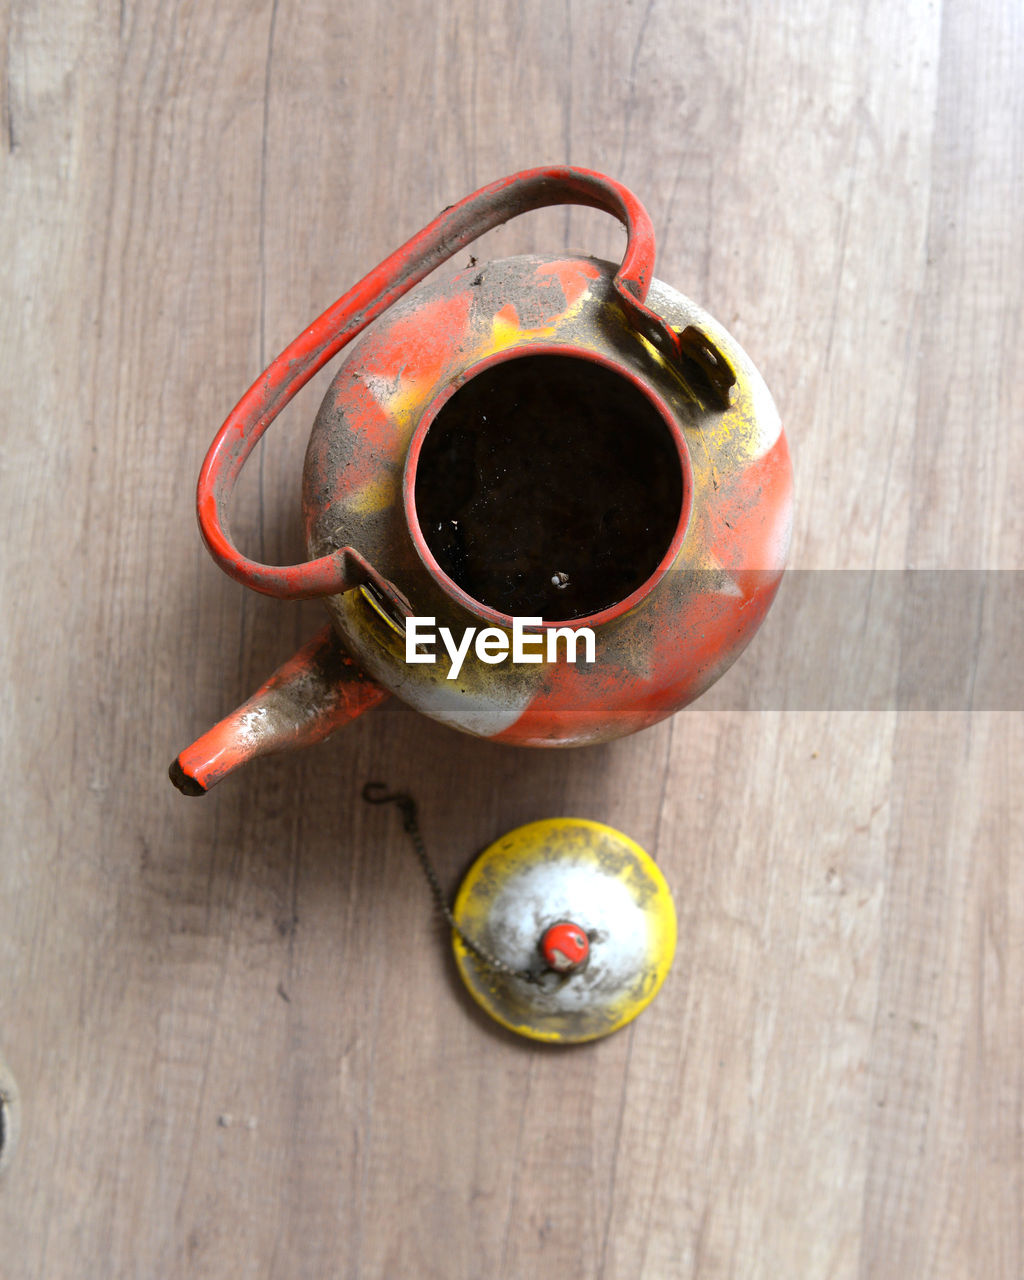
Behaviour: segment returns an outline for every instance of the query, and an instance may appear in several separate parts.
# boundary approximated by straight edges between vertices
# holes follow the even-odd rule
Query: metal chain
[[[501,960],[486,948],[467,935],[457,922],[448,904],[438,876],[430,860],[419,828],[417,807],[413,798],[406,793],[388,791],[387,784],[379,782],[367,782],[362,791],[363,800],[372,804],[393,803],[401,811],[404,830],[409,838],[428,883],[437,908],[466,948],[483,963],[501,973],[532,983],[537,981],[536,975],[525,969],[518,969]]]

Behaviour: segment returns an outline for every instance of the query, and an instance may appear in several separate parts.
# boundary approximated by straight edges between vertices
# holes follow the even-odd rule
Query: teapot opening
[[[690,468],[685,443],[665,404],[632,373],[591,356],[548,351],[492,359],[428,411],[410,454],[406,488],[411,523],[421,556],[472,600],[505,616],[538,616],[552,622],[582,619],[634,604],[672,562],[684,535],[690,506]]]

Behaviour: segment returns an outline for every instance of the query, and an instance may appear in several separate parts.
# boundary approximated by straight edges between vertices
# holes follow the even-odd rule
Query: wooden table
[[[1019,3],[745,3],[729,0],[417,5],[410,0],[38,6],[6,5],[2,138],[3,823],[0,874],[0,1045],[22,1088],[22,1140],[0,1185],[0,1271],[7,1280],[49,1277],[839,1278],[1014,1280],[1024,1274],[1024,705],[1014,644],[996,654],[1011,684],[979,705],[963,687],[921,698],[765,695],[769,658],[799,678],[822,639],[782,605],[716,695],[635,738],[577,752],[518,752],[456,735],[391,702],[314,751],[260,762],[201,802],[178,796],[164,775],[172,754],[240,699],[319,625],[320,609],[251,597],[218,573],[199,542],[192,507],[196,471],[217,424],[263,365],[341,291],[442,207],[489,179],[537,163],[566,161],[614,173],[645,200],[659,235],[659,274],[717,314],[757,360],[789,426],[799,485],[792,565],[808,574],[963,570],[987,600],[1020,590],[1024,533],[1024,25]],[[677,897],[681,942],[673,972],[653,1007],[618,1036],[569,1052],[518,1041],[486,1022],[464,996],[395,815],[360,803],[361,783],[378,777],[413,790],[444,882],[452,888],[476,851],[518,822],[558,814],[590,816],[626,830],[656,855]],[[270,562],[301,557],[297,477],[322,378],[287,413],[235,503],[239,542]],[[614,257],[622,233],[599,212],[550,210],[488,235],[472,252],[483,258],[569,246]],[[981,644],[988,624],[950,588],[948,615]],[[876,667],[908,666],[906,629]]]

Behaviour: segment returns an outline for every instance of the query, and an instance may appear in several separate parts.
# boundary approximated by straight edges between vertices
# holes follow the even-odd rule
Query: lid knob
[[[577,925],[569,921],[561,921],[549,927],[542,936],[540,947],[545,960],[552,970],[565,974],[574,972],[583,967],[589,957],[589,940],[585,931]]]

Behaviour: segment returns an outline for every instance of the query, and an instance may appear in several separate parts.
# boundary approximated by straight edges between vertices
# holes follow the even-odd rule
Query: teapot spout
[[[170,779],[184,795],[204,795],[213,785],[249,761],[266,754],[313,745],[386,698],[387,692],[359,670],[329,624],[287,662],[249,699],[179,754],[169,768]]]

